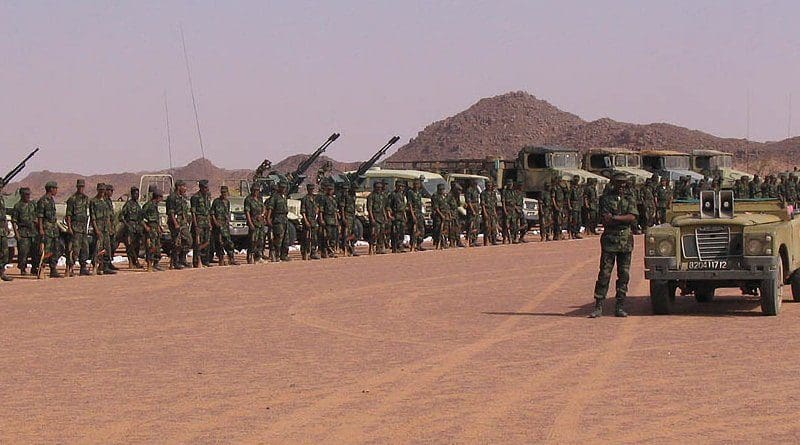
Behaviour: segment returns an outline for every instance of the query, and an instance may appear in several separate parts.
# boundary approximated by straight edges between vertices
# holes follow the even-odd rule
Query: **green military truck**
[[[599,147],[597,148],[590,148],[584,155],[583,162],[583,166],[585,170],[610,179],[615,172],[621,172],[635,179],[637,183],[642,183],[653,176],[653,174],[642,168],[641,156],[639,152],[631,149],[615,147]]]
[[[663,178],[666,177],[673,183],[686,176],[690,177],[692,182],[697,182],[703,178],[703,175],[691,170],[691,159],[690,155],[686,153],[668,150],[646,150],[641,152],[642,164],[644,169]]]
[[[698,302],[711,302],[717,288],[740,288],[745,294],[760,295],[762,312],[767,315],[778,315],[781,305],[783,284],[791,284],[793,299],[800,302],[800,219],[776,200],[735,200],[730,189],[719,192],[703,191],[699,200],[674,203],[668,215],[668,223],[648,229],[645,239],[645,277],[649,280],[652,309],[655,314],[669,314],[678,288],[685,294],[693,293]]]
[[[707,177],[714,177],[721,176],[723,180],[722,186],[726,188],[732,187],[734,181],[744,176],[753,176],[741,171],[737,170],[733,168],[733,154],[715,150],[700,149],[698,150],[693,150],[691,156],[691,162],[692,170]]]

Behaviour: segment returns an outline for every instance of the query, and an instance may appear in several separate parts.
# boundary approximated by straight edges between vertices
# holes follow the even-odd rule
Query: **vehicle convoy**
[[[722,186],[727,188],[732,186],[734,181],[744,176],[753,176],[741,171],[737,170],[733,168],[733,154],[715,150],[707,150],[693,150],[691,158],[692,164],[692,170],[706,177],[712,177],[721,176],[723,180]]]
[[[652,173],[642,168],[641,156],[638,151],[625,148],[609,147],[602,147],[600,148],[590,148],[584,156],[583,161],[584,169],[607,178],[611,178],[615,172],[621,172],[627,175],[634,177],[637,183],[642,183],[652,177]]]
[[[645,277],[649,280],[652,309],[655,314],[670,314],[677,287],[683,290],[682,294],[693,293],[698,302],[711,302],[717,288],[740,288],[745,294],[760,295],[762,312],[767,315],[777,315],[781,307],[783,284],[791,284],[793,299],[800,302],[800,219],[777,200],[734,200],[732,190],[702,191],[700,200],[675,202],[668,214],[668,223],[648,228],[645,239]]]
[[[661,177],[668,177],[670,182],[674,182],[686,176],[690,177],[693,183],[703,179],[703,175],[691,170],[691,160],[690,155],[681,152],[666,150],[647,150],[641,152],[642,162],[644,169],[652,173],[656,173]]]
[[[258,187],[261,192],[261,199],[266,202],[280,181],[286,181],[289,185],[287,192],[289,196],[288,203],[288,218],[291,223],[288,227],[290,244],[295,243],[300,225],[300,199],[303,195],[299,193],[300,186],[306,178],[306,172],[311,166],[340,135],[339,133],[334,133],[292,172],[285,174],[272,170],[272,163],[266,159],[255,171],[251,178],[239,180],[238,194],[233,194],[229,197],[231,209],[231,221],[230,225],[231,237],[236,249],[243,249],[247,246],[249,230],[244,210],[244,201],[253,187]]]

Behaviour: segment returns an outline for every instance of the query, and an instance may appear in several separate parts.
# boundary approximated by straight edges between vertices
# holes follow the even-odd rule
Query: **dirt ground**
[[[145,443],[442,443],[731,442],[797,442],[800,437],[800,386],[792,383],[800,371],[800,305],[785,303],[780,317],[761,317],[757,300],[730,293],[712,304],[680,299],[674,316],[652,317],[638,248],[630,294],[630,318],[587,320],[600,250],[597,239],[394,255],[154,273],[123,272],[115,276],[0,283],[0,442]]]

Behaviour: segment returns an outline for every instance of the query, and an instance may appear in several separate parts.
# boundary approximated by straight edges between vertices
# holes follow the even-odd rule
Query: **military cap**
[[[99,190],[105,190],[105,184],[103,183],[99,183],[96,185],[96,189]]]
[[[53,181],[49,181],[45,184],[45,188],[56,188],[58,187],[57,182]]]
[[[223,191],[225,192],[229,191],[229,189],[227,185],[223,185],[220,187],[220,191],[223,192]]]
[[[130,189],[130,191],[131,193],[135,191],[138,192],[139,190],[140,189],[136,186],[132,186]]]
[[[106,184],[105,187],[106,190],[112,191],[114,190],[114,186],[111,184]]]
[[[177,187],[180,186],[185,185],[185,182],[182,180],[178,180],[175,182],[175,186]]]
[[[208,180],[204,179],[198,181],[198,185],[201,187],[208,187]]]
[[[76,184],[77,187],[81,187],[85,186],[85,180],[83,179],[77,179]]]
[[[23,187],[19,189],[20,194],[30,193],[31,191],[29,187]]]

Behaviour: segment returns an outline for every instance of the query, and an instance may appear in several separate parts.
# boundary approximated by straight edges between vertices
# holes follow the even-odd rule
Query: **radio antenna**
[[[204,147],[198,114],[198,108],[196,102],[196,98],[193,84],[188,55],[183,29],[181,25],[179,25],[184,56],[190,90],[192,101],[197,131],[200,147],[202,160],[205,160],[205,154]]]
[[[173,161],[171,141],[171,137],[169,115],[167,96],[167,93],[165,89],[164,94],[165,120],[166,120],[166,132],[168,149],[169,159],[169,170],[171,175],[173,172]]]

